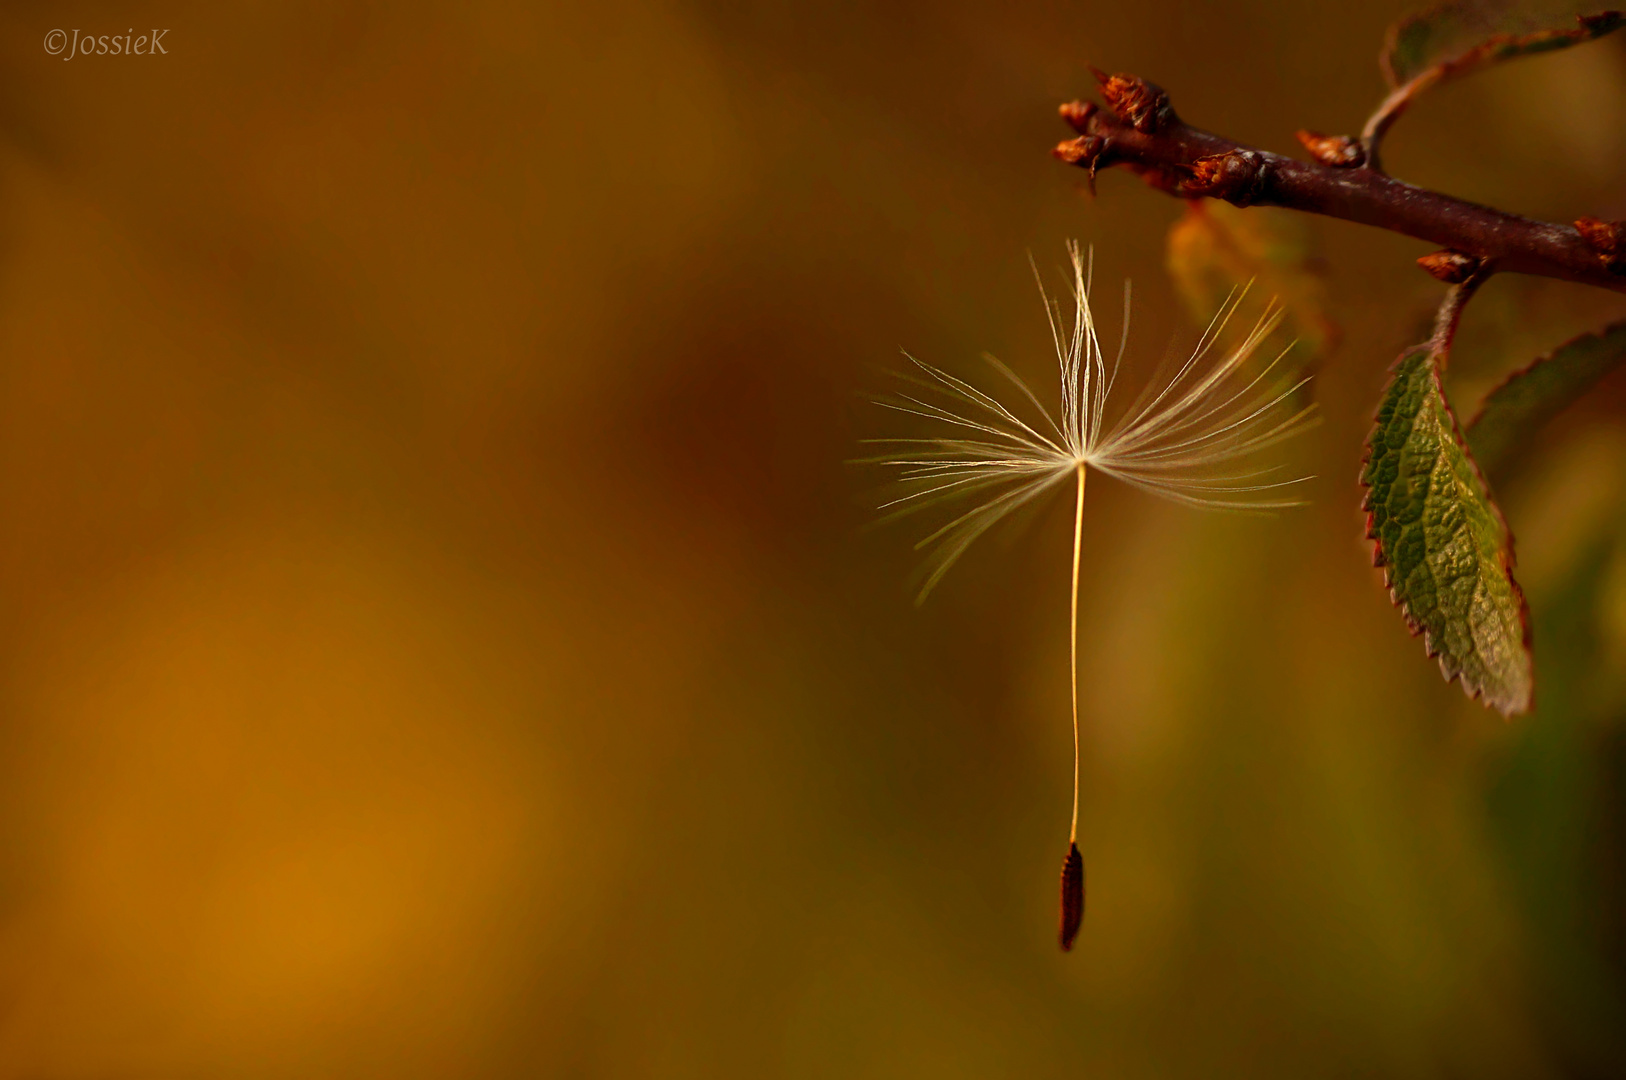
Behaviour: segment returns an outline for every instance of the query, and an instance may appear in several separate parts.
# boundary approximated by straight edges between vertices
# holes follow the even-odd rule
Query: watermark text
[[[61,57],[64,62],[79,56],[130,56],[169,55],[164,40],[170,29],[153,29],[138,35],[132,27],[123,35],[96,35],[77,30],[52,29],[44,37],[44,47],[47,54]]]

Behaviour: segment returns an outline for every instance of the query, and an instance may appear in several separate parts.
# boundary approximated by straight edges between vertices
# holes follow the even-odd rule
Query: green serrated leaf
[[[1626,321],[1610,325],[1601,332],[1579,336],[1514,374],[1487,395],[1477,417],[1469,424],[1468,441],[1476,460],[1489,475],[1496,475],[1507,466],[1518,446],[1612,371],[1626,363]]]
[[[1578,4],[1559,0],[1455,0],[1425,10],[1396,22],[1390,29],[1380,61],[1389,85],[1399,87],[1435,70],[1433,81],[1459,76],[1497,62],[1563,48],[1596,39],[1626,24],[1620,11],[1599,11],[1596,2]]]
[[[1166,266],[1199,326],[1213,316],[1232,289],[1252,282],[1267,297],[1275,297],[1287,311],[1289,332],[1317,358],[1330,349],[1338,337],[1338,329],[1326,313],[1326,285],[1319,271],[1311,234],[1298,214],[1273,208],[1238,208],[1222,201],[1188,202],[1186,214],[1170,228]]]
[[[1368,456],[1362,473],[1369,538],[1375,541],[1374,564],[1383,567],[1391,594],[1414,633],[1422,633],[1429,656],[1437,656],[1446,679],[1460,679],[1466,692],[1508,715],[1528,710],[1533,694],[1533,670],[1524,597],[1512,574],[1514,559],[1512,538],[1462,437],[1441,385],[1439,357],[1424,347],[1404,354],[1395,366],[1368,443]]]

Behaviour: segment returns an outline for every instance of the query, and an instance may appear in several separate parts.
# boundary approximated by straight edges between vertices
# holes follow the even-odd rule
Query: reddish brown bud
[[[1084,102],[1075,100],[1061,105],[1059,111],[1061,118],[1083,135],[1087,131],[1088,120],[1098,111],[1098,106],[1093,102]]]
[[[1609,222],[1587,216],[1573,223],[1588,246],[1596,253],[1606,269],[1614,273],[1626,273],[1626,221]]]
[[[1059,143],[1053,150],[1053,155],[1065,163],[1088,169],[1089,190],[1092,196],[1095,194],[1095,176],[1112,144],[1110,137],[1096,135],[1086,135]]]
[[[1360,140],[1349,136],[1330,136],[1303,129],[1296,132],[1297,139],[1319,163],[1333,167],[1358,167],[1366,162],[1366,151]]]
[[[1079,165],[1093,168],[1096,160],[1104,147],[1105,141],[1101,136],[1085,135],[1059,143],[1053,150],[1053,155],[1067,164]]]
[[[1191,179],[1182,185],[1181,195],[1204,196],[1222,199],[1242,207],[1250,205],[1260,197],[1269,174],[1268,162],[1260,152],[1248,150],[1239,150],[1200,158],[1193,162]]]
[[[1480,257],[1450,250],[1443,250],[1418,258],[1417,263],[1422,269],[1438,280],[1451,284],[1459,284],[1469,279],[1483,266],[1483,261]]]
[[[1109,75],[1096,68],[1091,68],[1100,85],[1108,106],[1121,118],[1138,131],[1144,133],[1154,132],[1162,125],[1175,119],[1166,93],[1156,85],[1132,75],[1124,74]]]
[[[1053,152],[1056,157],[1067,163],[1081,166],[1089,169],[1092,176],[1098,167],[1109,163],[1105,159],[1114,146],[1113,141],[1110,136],[1094,135],[1087,135],[1059,143]]]
[[[1063,951],[1070,951],[1080,929],[1085,911],[1085,885],[1083,860],[1076,843],[1072,843],[1065,859],[1061,877],[1059,943]]]

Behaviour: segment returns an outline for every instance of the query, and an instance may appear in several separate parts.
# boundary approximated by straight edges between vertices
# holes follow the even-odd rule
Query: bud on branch
[[[1157,189],[1181,198],[1220,198],[1239,206],[1272,205],[1352,221],[1422,239],[1447,250],[1442,255],[1477,260],[1472,271],[1454,269],[1449,259],[1430,255],[1421,262],[1432,275],[1470,273],[1483,268],[1562,279],[1626,294],[1626,223],[1584,219],[1572,226],[1532,220],[1401,182],[1360,164],[1360,140],[1301,132],[1298,138],[1317,160],[1305,162],[1249,147],[1187,125],[1177,116],[1162,88],[1131,75],[1096,73],[1108,108],[1084,101],[1062,105],[1061,116],[1080,134],[1054,148],[1055,157],[1095,174],[1100,168],[1124,167]]]

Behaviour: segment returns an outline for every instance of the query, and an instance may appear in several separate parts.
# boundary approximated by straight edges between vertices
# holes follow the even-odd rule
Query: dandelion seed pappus
[[[1272,300],[1242,340],[1226,349],[1218,345],[1249,291],[1235,288],[1171,378],[1148,380],[1132,403],[1109,422],[1107,406],[1120,374],[1129,332],[1131,288],[1125,283],[1122,334],[1113,364],[1107,366],[1091,304],[1093,255],[1070,243],[1072,320],[1066,328],[1060,304],[1040,286],[1060,369],[1060,413],[1055,416],[1017,373],[990,355],[983,358],[1017,394],[1008,403],[966,380],[910,356],[914,371],[899,374],[908,389],[877,400],[883,407],[933,422],[942,429],[933,436],[866,440],[888,449],[867,461],[892,471],[901,491],[881,506],[889,520],[957,502],[970,505],[915,545],[930,552],[920,603],[975,541],[1009,514],[1076,479],[1070,614],[1073,756],[1072,819],[1061,884],[1059,945],[1070,951],[1084,915],[1084,861],[1077,845],[1079,793],[1078,592],[1086,482],[1092,470],[1176,503],[1206,509],[1265,512],[1303,505],[1289,490],[1313,477],[1277,478],[1283,466],[1245,464],[1317,422],[1315,405],[1296,406],[1297,394],[1311,379],[1284,373],[1292,343],[1264,363],[1253,362],[1283,319],[1283,309]]]

